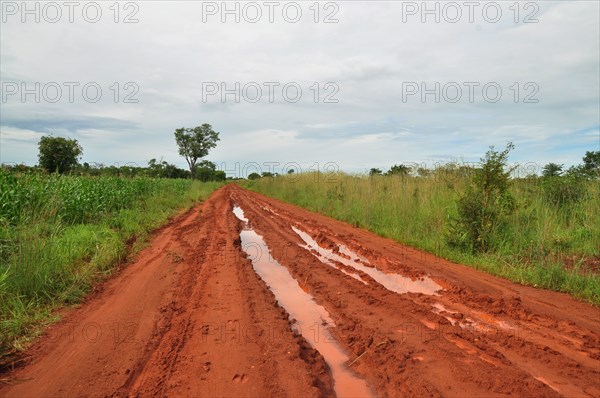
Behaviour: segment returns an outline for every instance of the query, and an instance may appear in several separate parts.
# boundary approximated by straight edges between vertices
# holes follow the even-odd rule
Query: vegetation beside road
[[[557,174],[554,166],[544,170],[544,175],[510,178],[506,162],[511,147],[501,152],[492,150],[482,159],[481,168],[450,163],[433,169],[412,170],[408,167],[393,167],[385,176],[377,168],[367,175],[304,173],[257,179],[245,182],[245,186],[253,190],[341,220],[397,241],[520,283],[569,293],[595,304],[600,304],[600,184],[596,159],[600,153],[586,153],[585,164]]]
[[[144,245],[149,232],[162,224],[179,210],[190,207],[223,184],[219,182],[204,182],[180,179],[166,179],[143,177],[130,178],[106,176],[100,177],[47,174],[28,168],[21,172],[2,167],[0,173],[0,351],[5,354],[21,348],[23,343],[39,333],[42,326],[52,320],[52,311],[62,305],[78,303],[96,282],[111,272],[116,264],[125,259],[130,249],[136,251]]]
[[[175,136],[180,155],[185,158],[189,166],[189,172],[161,160],[151,159],[146,168],[131,164],[106,167],[102,164],[79,163],[84,150],[76,139],[43,135],[38,143],[38,165],[0,165],[0,368],[4,357],[23,348],[23,343],[41,332],[44,325],[53,319],[52,312],[64,304],[78,303],[102,276],[107,274],[132,251],[136,251],[145,243],[148,233],[162,224],[180,209],[187,208],[207,197],[226,180],[225,172],[218,170],[213,162],[204,159],[219,140],[219,133],[214,131],[211,125],[206,123],[196,127],[176,129]]]

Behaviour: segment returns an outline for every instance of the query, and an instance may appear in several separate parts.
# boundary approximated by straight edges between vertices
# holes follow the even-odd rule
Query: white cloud
[[[202,2],[139,2],[138,24],[113,23],[108,5],[101,23],[21,23],[18,16],[2,24],[0,77],[2,81],[79,82],[74,102],[37,103],[29,99],[23,104],[17,94],[2,104],[2,162],[36,161],[36,136],[46,132],[62,133],[81,140],[85,160],[109,163],[133,161],[141,164],[155,156],[185,167],[176,150],[172,132],[178,127],[210,122],[221,134],[221,143],[208,157],[218,162],[287,160],[301,162],[334,161],[351,171],[409,161],[424,161],[452,154],[477,160],[489,145],[503,146],[509,140],[517,143],[514,160],[579,162],[582,144],[593,150],[599,122],[600,59],[599,2],[541,2],[536,24],[514,24],[508,2],[504,3],[504,18],[497,24],[486,23],[479,15],[475,23],[421,23],[418,16],[402,24],[402,2],[339,2],[338,24],[312,23],[311,3],[302,3],[305,18],[297,24],[286,23],[280,18],[274,23],[220,23],[218,16],[202,23]],[[239,103],[202,102],[202,82],[246,83],[251,82],[298,82],[304,94],[298,103],[286,103],[277,89],[275,102]],[[473,103],[421,102],[418,95],[403,103],[403,82],[497,82],[503,89],[502,100],[495,104],[484,101],[479,91]],[[104,92],[98,103],[86,102],[79,88],[89,82],[97,82]],[[539,104],[523,104],[525,82],[537,82]],[[323,103],[326,82],[338,84],[337,103]],[[138,103],[123,103],[126,82],[136,83]],[[513,83],[520,82],[519,103],[513,102]],[[113,82],[120,82],[119,101],[115,104]],[[314,82],[319,83],[319,102],[314,103]]]
[[[0,138],[3,142],[3,146],[6,145],[10,145],[8,141],[14,141],[29,142],[37,144],[43,135],[43,133],[25,129],[21,129],[9,126],[0,126]]]

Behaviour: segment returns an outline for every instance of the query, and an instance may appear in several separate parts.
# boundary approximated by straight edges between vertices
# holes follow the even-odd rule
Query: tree
[[[217,166],[215,163],[208,160],[203,160],[196,166],[207,168],[213,171],[215,171]]]
[[[60,137],[42,136],[38,144],[39,148],[39,165],[43,168],[50,172],[57,172],[62,174],[77,165],[83,151],[77,140],[73,139],[68,139]]]
[[[148,170],[149,174],[155,177],[164,178],[187,178],[189,172],[185,170],[181,169],[174,165],[164,161],[157,162],[155,157],[148,162]]]
[[[252,173],[248,176],[249,181],[250,180],[256,180],[261,178],[260,174],[259,174],[255,172],[254,172]]]
[[[545,177],[557,177],[561,175],[563,171],[563,167],[562,163],[561,165],[554,163],[548,163],[543,167],[542,171],[542,175]]]
[[[411,167],[404,165],[393,165],[390,169],[386,174],[387,175],[400,175],[404,176],[408,175],[411,171]]]
[[[584,165],[583,163],[583,168],[588,175],[592,177],[600,177],[600,151],[587,151],[583,159]]]
[[[369,172],[369,174],[370,176],[381,175],[382,173],[381,169],[377,168],[371,168]]]
[[[202,160],[197,166],[195,172],[196,176],[200,181],[205,182],[209,181],[214,180],[214,176],[216,169],[216,164],[207,160]]]
[[[216,170],[214,173],[213,177],[214,181],[225,181],[227,178],[225,171],[220,170]]]
[[[596,179],[600,178],[600,151],[587,151],[583,159],[583,164],[572,166],[562,175],[569,178],[588,179]]]
[[[203,124],[194,128],[180,128],[175,130],[175,137],[179,150],[179,154],[185,158],[189,167],[192,179],[195,179],[195,170],[197,161],[202,158],[208,155],[210,149],[216,147],[216,142],[219,141],[219,133],[214,131],[210,124]]]

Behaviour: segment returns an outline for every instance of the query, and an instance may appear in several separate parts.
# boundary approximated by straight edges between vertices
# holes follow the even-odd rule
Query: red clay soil
[[[26,365],[1,375],[0,397],[144,396],[249,396],[258,397],[279,396],[306,397],[335,395],[334,378],[324,358],[297,331],[267,285],[259,278],[241,246],[240,232],[244,225],[232,212],[234,204],[241,207],[253,230],[263,237],[271,253],[318,305],[324,307],[336,324],[331,333],[349,357],[348,368],[367,383],[374,397],[429,396],[481,397],[514,395],[532,397],[555,396],[600,397],[600,309],[563,294],[522,286],[409,248],[350,225],[229,185],[215,192],[207,201],[159,230],[150,247],[141,252],[137,259],[90,296],[82,306],[70,312],[25,353]],[[341,271],[346,266],[332,267],[303,247],[305,243],[292,227],[308,233],[320,246],[340,254],[339,244],[359,255],[365,263],[389,274],[400,274],[417,280],[428,276],[443,289],[434,294],[398,293],[388,290],[365,272],[356,272],[362,281]]]

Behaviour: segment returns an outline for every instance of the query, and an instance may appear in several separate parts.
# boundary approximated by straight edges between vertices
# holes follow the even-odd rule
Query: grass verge
[[[221,183],[203,183],[196,181],[140,178],[48,176],[38,175],[16,175],[0,171],[0,186],[2,193],[0,208],[0,359],[21,350],[43,330],[44,326],[56,320],[55,309],[80,302],[95,284],[111,273],[115,266],[129,255],[144,246],[151,231],[162,225],[172,216],[182,209],[187,209],[210,195]]]
[[[600,184],[596,181],[586,181],[584,199],[569,206],[554,206],[545,199],[543,183],[538,179],[512,181],[510,189],[517,201],[517,210],[511,215],[506,225],[493,236],[494,244],[492,249],[484,254],[453,247],[446,242],[448,220],[456,214],[456,201],[469,182],[468,178],[455,174],[440,174],[425,178],[406,176],[355,176],[339,173],[332,176],[313,172],[244,182],[245,187],[258,192],[369,230],[377,234],[434,254],[519,283],[552,290],[566,292],[596,305],[600,305],[600,203]]]

